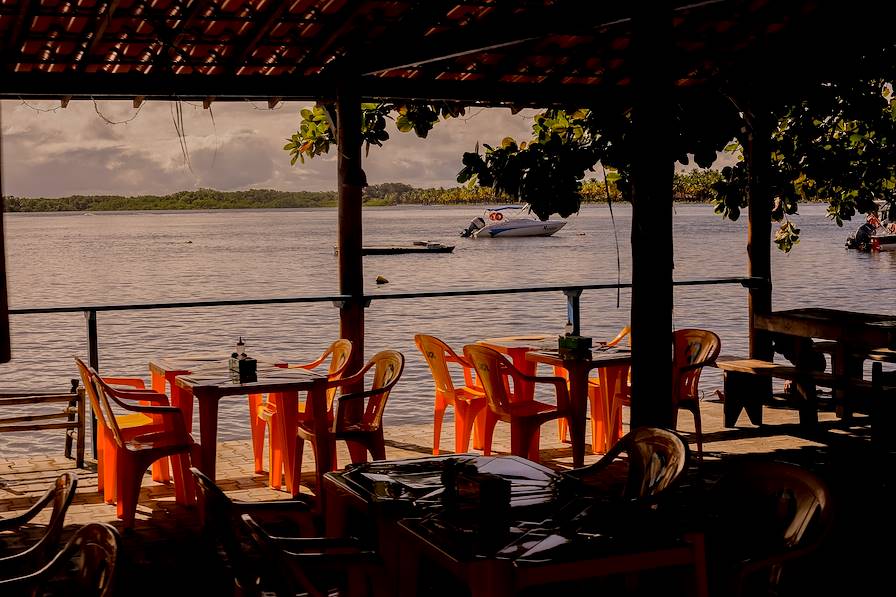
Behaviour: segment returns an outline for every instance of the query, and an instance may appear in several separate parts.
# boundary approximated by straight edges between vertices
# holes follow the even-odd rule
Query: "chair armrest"
[[[243,502],[237,501],[233,502],[233,507],[243,513],[263,512],[274,513],[280,512],[289,513],[313,513],[313,505],[304,500],[271,500],[273,501],[253,502]]]
[[[138,400],[153,405],[168,406],[170,403],[168,396],[150,389],[143,390],[119,390],[117,398],[125,398],[133,400]]]
[[[271,539],[275,541],[283,548],[289,550],[313,550],[320,552],[325,549],[333,548],[348,549],[354,550],[353,556],[364,551],[360,542],[356,537],[291,537],[271,536]]]
[[[6,518],[0,519],[0,531],[5,531],[14,530],[26,524],[40,513],[55,497],[55,492],[52,490],[46,493],[25,512],[18,515],[12,516]]]

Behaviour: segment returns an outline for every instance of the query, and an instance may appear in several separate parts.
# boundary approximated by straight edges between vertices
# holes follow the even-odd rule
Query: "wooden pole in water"
[[[366,182],[361,160],[361,101],[356,77],[347,77],[337,92],[336,115],[338,163],[338,258],[340,293],[351,297],[340,308],[340,337],[351,340],[353,348],[348,371],[357,371],[364,364],[364,298],[362,244],[362,217],[361,213],[362,189]]]
[[[771,156],[770,141],[772,123],[770,117],[757,106],[753,105],[750,114],[746,115],[749,130],[744,149],[744,155],[748,168],[748,239],[747,246],[749,275],[762,278],[768,282],[761,285],[750,288],[748,304],[749,318],[749,352],[752,359],[771,360],[773,356],[771,335],[754,327],[754,320],[756,313],[770,313],[772,306],[771,262],[771,217],[772,203],[768,180]]]
[[[674,90],[668,64],[671,47],[671,13],[651,6],[633,20],[632,48],[634,101],[632,108],[633,144],[632,155],[632,295],[631,316],[632,338],[632,427],[645,425],[673,427],[671,361],[673,237],[672,232],[673,163],[669,146],[671,134],[671,98]]]

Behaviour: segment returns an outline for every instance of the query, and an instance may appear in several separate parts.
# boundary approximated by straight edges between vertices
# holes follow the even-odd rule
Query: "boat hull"
[[[566,221],[549,220],[545,221],[529,220],[521,220],[515,221],[511,220],[509,221],[492,224],[477,231],[475,235],[476,238],[496,238],[538,236],[542,237],[551,236],[565,226]]]

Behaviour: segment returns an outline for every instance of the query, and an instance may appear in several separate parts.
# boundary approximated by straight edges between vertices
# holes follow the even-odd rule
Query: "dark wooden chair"
[[[62,550],[57,553],[49,562],[32,572],[20,569],[17,576],[0,579],[0,593],[6,597],[21,595],[76,595],[86,597],[105,597],[113,595],[117,559],[120,547],[118,534],[113,527],[102,523],[90,523],[77,530]]]
[[[674,485],[685,471],[689,457],[689,451],[686,443],[675,433],[666,429],[647,427],[639,427],[624,435],[597,463],[565,472],[565,476],[580,481],[584,488],[593,487],[600,487],[602,491],[612,491],[615,486],[620,485],[622,498],[635,501],[655,501],[664,492]],[[620,462],[619,458],[624,452],[627,457],[627,472],[624,484],[615,483],[615,474],[609,469]]]
[[[735,596],[776,594],[786,567],[813,554],[831,532],[833,516],[830,493],[825,484],[814,474],[793,464],[774,462],[749,462],[736,465],[713,487],[711,504],[712,520],[707,536],[707,550],[714,594]]]
[[[66,434],[64,452],[66,458],[72,458],[73,442],[76,448],[75,459],[77,468],[83,468],[85,448],[85,414],[84,389],[78,387],[78,380],[73,378],[69,392],[51,391],[38,391],[14,392],[0,391],[0,412],[7,412],[5,407],[14,407],[55,404],[60,406],[52,410],[43,409],[40,413],[23,414],[19,411],[0,418],[0,432],[26,432],[64,428]]]
[[[377,577],[379,570],[378,559],[373,551],[364,550],[354,538],[286,537],[272,535],[248,514],[243,514],[241,518],[255,544],[269,565],[266,578],[262,578],[262,585],[279,597],[294,597],[297,593],[312,597],[347,596],[353,597],[370,594],[385,585]]]
[[[267,565],[243,528],[240,516],[249,513],[268,527],[282,529],[294,535],[315,536],[317,527],[309,500],[299,499],[245,502],[231,500],[210,478],[196,468],[191,466],[190,471],[195,482],[199,500],[201,525],[204,537],[223,558],[233,573],[235,587],[240,593],[250,595],[261,594],[260,580],[263,570]]]
[[[872,363],[871,390],[871,433],[872,441],[877,448],[891,449],[893,445],[893,432],[896,428],[896,371],[884,371],[880,361]]]
[[[37,542],[20,552],[0,558],[0,578],[7,578],[25,570],[34,569],[40,564],[47,562],[58,546],[66,514],[75,494],[78,480],[76,474],[68,472],[59,476],[52,487],[23,514],[0,519],[0,532],[20,530],[52,503],[52,509],[49,520]]]

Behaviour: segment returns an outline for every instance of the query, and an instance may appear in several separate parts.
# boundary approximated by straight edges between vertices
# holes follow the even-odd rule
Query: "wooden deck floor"
[[[727,463],[739,458],[769,458],[798,463],[818,473],[833,488],[837,510],[835,533],[816,573],[815,594],[888,594],[890,547],[879,551],[874,544],[890,546],[896,527],[893,455],[872,454],[868,439],[868,428],[861,416],[847,426],[828,413],[821,413],[820,432],[809,436],[800,430],[795,410],[766,408],[766,425],[760,429],[747,424],[745,414],[738,429],[725,429],[722,425],[722,408],[718,402],[703,401],[705,464],[692,474],[711,483],[721,475]],[[201,588],[203,593],[228,594],[231,579],[199,540],[196,510],[174,504],[173,486],[152,482],[147,474],[142,488],[135,529],[123,535],[125,562],[120,579],[122,595],[193,594]],[[66,533],[89,521],[103,521],[118,526],[114,506],[104,504],[96,490],[96,467],[91,461],[86,469],[75,469],[73,461],[63,458],[61,436],[59,452],[13,460],[0,459],[0,516],[26,509],[62,471],[75,470],[79,478],[78,491],[67,518]],[[284,499],[286,493],[266,488],[266,475],[254,474],[249,439],[218,444],[218,483],[232,497],[242,499]],[[424,455],[431,452],[432,426],[422,424],[392,427],[387,430],[387,456],[392,459]],[[570,467],[571,457],[569,446],[558,441],[555,424],[544,425],[541,443],[543,463],[559,469]],[[500,453],[509,450],[509,437],[504,425],[499,424],[494,444]],[[313,462],[306,456],[302,483],[313,493]],[[442,447],[453,447],[452,425],[445,424]],[[689,413],[681,412],[681,430],[693,429]],[[340,464],[348,461],[344,446],[339,447]],[[48,441],[57,441],[52,432],[47,432]],[[600,457],[588,454],[586,464]]]

